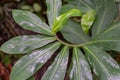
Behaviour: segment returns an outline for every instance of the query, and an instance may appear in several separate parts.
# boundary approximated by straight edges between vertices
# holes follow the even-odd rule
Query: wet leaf
[[[98,35],[92,39],[92,41],[94,44],[96,46],[104,50],[110,51],[108,50],[111,50],[120,51],[120,34],[119,36],[120,32],[120,21],[117,22],[109,26],[109,28],[108,28]]]
[[[94,80],[92,78],[92,74],[90,70],[90,68],[83,54],[79,49],[80,48],[74,48],[73,51],[72,66],[71,64],[72,68],[70,74],[70,80]]]
[[[70,42],[76,44],[81,44],[86,42],[90,40],[90,37],[88,35],[84,34],[84,33],[80,25],[81,24],[78,24],[75,22],[71,20],[69,20],[64,26],[64,27],[61,31],[62,34],[65,39]]]
[[[94,1],[95,0],[64,0],[66,1],[71,5],[72,5],[74,9],[77,9],[81,10],[82,13],[85,13],[92,10],[96,8],[97,7],[93,7],[95,6]]]
[[[12,39],[3,44],[0,49],[5,52],[11,54],[23,54],[28,52],[37,48],[39,48],[49,43],[54,41],[55,39],[52,37],[48,37],[40,35],[25,35],[23,36],[19,36]]]
[[[89,61],[91,66],[92,66],[94,72],[99,78],[99,80],[119,80],[120,78],[120,67],[115,60],[112,59],[111,56],[104,51],[94,46],[90,45],[88,46],[84,46],[84,50]]]
[[[61,8],[62,4],[62,1],[60,0],[46,0],[47,8],[47,15],[49,24],[52,29],[54,23],[55,23],[56,18],[59,16],[59,12]]]
[[[20,10],[13,10],[12,13],[13,17],[16,22],[17,23],[23,28],[28,30],[43,34],[49,35],[53,35],[52,32],[51,32],[49,27],[46,23],[42,22],[42,20],[34,14],[28,11]]]
[[[115,1],[113,0],[97,0],[99,1],[94,0],[96,1],[97,12],[96,13],[96,20],[94,26],[93,24],[92,32],[92,36],[96,36],[97,35],[107,28],[109,27],[109,26],[112,22],[113,21],[116,14],[116,8]]]
[[[66,71],[68,60],[68,47],[65,46],[57,56],[51,66],[50,65],[47,71],[46,71],[41,80],[64,80],[64,78]]]
[[[29,78],[30,77],[44,65],[45,62],[46,64],[46,62],[59,47],[60,45],[60,43],[53,43],[51,44],[50,44],[46,46],[36,50],[32,51],[31,53],[24,56],[20,59],[19,60],[13,67],[13,69],[11,73],[10,78],[12,80],[25,80]]]
[[[61,7],[60,14],[62,14],[68,11],[74,9],[78,9],[76,7],[70,4],[65,4]]]

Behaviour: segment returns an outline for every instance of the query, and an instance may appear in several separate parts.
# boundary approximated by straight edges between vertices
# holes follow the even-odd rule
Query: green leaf
[[[61,30],[61,32],[64,38],[68,41],[75,44],[80,44],[86,42],[90,39],[88,35],[85,35],[82,29],[79,24],[76,23],[70,20],[64,25],[64,29]]]
[[[96,15],[95,11],[91,10],[93,11],[90,11],[83,15],[81,21],[81,26],[85,34],[89,34],[89,31],[92,26],[93,23],[95,19],[95,13]]]
[[[56,18],[59,16],[59,12],[61,8],[62,4],[62,1],[60,0],[46,0],[47,8],[47,15],[50,27],[52,28],[54,23],[55,23]]]
[[[46,71],[41,80],[64,80],[64,77],[66,72],[68,60],[68,47],[65,46],[57,56],[51,66],[50,65],[47,71]]]
[[[59,48],[60,44],[61,43],[54,43],[50,44],[46,46],[36,50],[32,51],[31,54],[28,54],[24,56],[20,59],[19,60],[14,66],[10,76],[10,80],[25,80],[29,78],[30,77],[44,65],[44,63],[48,62],[47,61],[58,48]]]
[[[59,31],[63,28],[63,26],[67,21],[70,17],[77,16],[82,16],[82,15],[81,11],[80,11],[76,9],[71,9],[73,10],[68,11],[65,13],[64,13],[58,17],[57,16],[56,21],[54,25],[53,26],[52,31],[55,33]]]
[[[50,30],[49,26],[43,22],[42,22],[40,18],[39,18],[35,15],[28,11],[18,10],[13,10],[12,13],[13,17],[16,22],[17,23],[23,28],[25,29],[39,33],[45,34],[48,35],[53,35],[53,34]]]
[[[85,13],[94,9],[95,8],[94,5],[95,5],[93,0],[64,0],[67,1],[71,6],[72,4],[73,8],[81,10],[82,13]]]
[[[6,42],[1,46],[0,50],[1,50],[7,53],[12,54],[23,54],[28,52],[37,48],[39,48],[49,43],[54,41],[55,40],[54,37],[51,37],[39,35],[23,35],[25,36],[20,36],[13,38],[10,40]]]
[[[87,56],[91,66],[92,66],[94,72],[99,78],[99,80],[119,80],[120,78],[120,67],[117,63],[117,62],[114,61],[109,54],[108,54],[104,51],[99,48],[95,47],[96,46],[88,45],[90,46],[85,46],[83,47],[86,55]]]
[[[116,9],[115,2],[114,0],[101,0],[97,3],[95,4],[99,6],[95,6],[98,8],[96,14],[96,20],[94,25],[93,26],[92,31],[92,35],[93,37],[97,35],[107,28],[109,27],[109,26],[112,22],[113,21],[116,14],[116,10],[115,7]]]
[[[74,9],[78,9],[76,7],[70,4],[65,4],[61,7],[60,14],[62,14],[68,11]]]
[[[120,51],[120,34],[119,36],[120,32],[120,21],[117,22],[113,24],[107,29],[103,31],[103,32],[92,39],[92,41],[94,44],[96,46],[103,49],[108,51],[109,50],[113,50]]]
[[[90,68],[83,54],[79,49],[80,48],[74,48],[73,51],[73,57],[72,61],[73,63],[71,71],[70,76],[71,79],[69,80],[94,80],[92,79],[92,75],[90,69]]]

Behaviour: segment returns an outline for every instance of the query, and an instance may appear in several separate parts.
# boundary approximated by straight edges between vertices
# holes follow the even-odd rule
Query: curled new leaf
[[[93,11],[90,11],[83,15],[81,22],[82,30],[83,28],[84,33],[88,34],[89,33],[89,29],[90,29],[95,19],[95,11],[91,10]]]
[[[55,33],[61,30],[63,26],[70,17],[77,16],[81,16],[82,15],[81,11],[76,9],[71,9],[73,10],[68,11],[57,18],[53,26],[52,31]]]

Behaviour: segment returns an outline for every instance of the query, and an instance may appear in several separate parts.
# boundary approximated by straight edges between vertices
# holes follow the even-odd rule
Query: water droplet
[[[22,13],[22,15],[26,15],[26,13]]]
[[[26,47],[22,47],[18,50],[22,53],[23,53]]]
[[[33,51],[29,56],[30,59],[34,59],[32,58],[35,57],[39,54],[39,51]]]
[[[68,62],[68,58],[64,59],[63,59],[60,65],[62,71],[63,69],[63,72],[66,68],[66,66]]]
[[[16,13],[14,13],[15,18],[17,16],[19,15]]]
[[[42,63],[46,62],[42,59],[39,61]]]
[[[55,78],[59,78],[59,76],[57,75],[55,75]]]
[[[43,56],[42,56],[38,59],[36,60],[37,64],[38,62],[41,63],[45,63],[48,59],[49,56],[45,55]]]
[[[16,47],[12,44],[11,44],[7,46],[7,48],[11,48],[9,49]]]
[[[27,67],[27,70],[32,73],[34,72],[35,68],[35,66],[37,65],[33,64],[32,65]]]
[[[103,57],[104,60],[109,64],[111,65],[107,67],[111,67],[111,66],[115,68],[119,68],[118,69],[120,68],[118,64],[110,57]]]
[[[40,39],[38,38],[33,38],[29,40],[35,41]]]
[[[34,24],[31,23],[26,21],[23,21],[19,24],[24,26],[25,25],[32,27],[34,27]]]
[[[50,42],[50,40],[46,40],[41,43],[46,44],[49,42]]]
[[[93,72],[97,75],[98,75],[98,73],[96,69],[97,68],[93,68]]]
[[[20,37],[23,39],[21,40],[27,40],[28,38],[29,37],[25,35],[25,36]]]

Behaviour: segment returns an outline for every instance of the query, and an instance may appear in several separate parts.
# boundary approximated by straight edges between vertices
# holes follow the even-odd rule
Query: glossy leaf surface
[[[84,50],[86,54],[86,56],[87,56],[91,66],[92,66],[94,72],[99,78],[99,80],[119,80],[120,78],[120,67],[117,63],[117,62],[113,60],[109,54],[99,48],[98,48],[94,46],[90,45],[91,46],[84,46]]]
[[[62,1],[60,0],[46,0],[47,8],[47,15],[50,27],[52,28],[53,24],[54,24],[56,19],[59,15],[59,11],[60,11],[62,5]]]
[[[65,46],[57,56],[51,66],[49,66],[48,70],[46,72],[43,76],[41,80],[64,80],[64,78],[66,71],[68,60],[68,47]]]
[[[83,31],[85,34],[89,34],[89,31],[92,26],[93,23],[95,19],[95,11],[91,10],[93,11],[90,11],[83,15],[81,21],[81,26],[83,30]]]
[[[109,27],[110,23],[111,24],[114,19],[116,13],[116,9],[114,8],[116,8],[114,0],[97,0],[99,1],[96,0],[96,8],[97,6],[96,19],[94,26],[93,24],[92,32],[92,36],[96,36],[97,35],[104,30]]]
[[[72,63],[73,63],[71,71],[70,76],[71,79],[69,80],[94,80],[92,78],[92,74],[91,73],[90,68],[83,54],[79,49],[80,48],[74,48],[73,51],[73,56]]]
[[[65,4],[61,7],[60,14],[62,14],[68,11],[73,9],[77,9],[76,6],[69,4]]]
[[[5,52],[11,54],[23,54],[28,52],[37,48],[39,48],[49,43],[54,41],[55,39],[53,37],[49,37],[40,35],[25,35],[23,36],[19,36],[12,39],[3,44],[0,49]]]
[[[120,21],[117,22],[113,24],[107,29],[99,35],[95,37],[92,41],[96,43],[93,44],[96,45],[98,47],[108,51],[109,50],[113,50],[120,51],[120,34],[119,36],[120,32]]]
[[[32,13],[28,11],[20,10],[14,10],[12,11],[13,17],[16,22],[17,23],[23,28],[29,30],[39,33],[45,34],[48,35],[52,35],[52,33],[49,28],[49,27],[46,23],[42,22],[42,20]]]
[[[11,74],[10,77],[11,80],[25,80],[32,76],[35,72],[41,68],[52,55],[59,47],[61,45],[58,43],[53,43],[51,44],[46,46],[39,49],[33,51],[29,54],[24,56],[20,59],[19,60],[14,66]]]
[[[53,26],[52,31],[56,33],[56,32],[60,31],[63,27],[63,26],[67,21],[70,17],[78,16],[82,16],[82,15],[81,11],[76,9],[73,9],[66,12],[67,13],[61,14],[58,18],[57,16],[56,21],[54,25]]]
[[[64,0],[65,2],[65,6],[61,8],[63,9],[60,16],[59,15],[63,0],[46,0],[47,6],[47,13],[46,13],[49,25],[51,26],[49,26],[45,23],[39,18],[35,15],[30,12],[21,10],[13,10],[13,17],[16,22],[17,23],[24,28],[24,29],[33,31],[41,34],[36,35],[20,36],[14,38],[2,45],[0,49],[5,52],[7,53],[14,54],[18,54],[22,53],[23,54],[28,53],[28,54],[24,56],[15,64],[11,73],[10,78],[12,80],[34,80],[33,76],[47,61],[53,55],[55,51],[60,50],[60,48],[62,48],[59,54],[58,54],[53,62],[48,68],[41,80],[64,80],[65,75],[68,76],[70,76],[70,80],[120,80],[120,67],[115,60],[112,59],[110,55],[106,52],[105,51],[113,50],[118,51],[120,51],[120,21],[116,22],[118,23],[113,23],[116,21],[113,21],[117,15],[117,11],[116,7],[115,0]],[[69,68],[67,65],[69,63],[68,58],[72,61]],[[70,19],[76,20],[80,22],[81,20],[81,24],[73,21]],[[62,34],[62,38],[60,34],[55,34],[60,31],[60,32]],[[66,71],[68,67],[68,74],[66,75]]]
[[[64,25],[64,29],[61,30],[61,32],[64,38],[68,41],[75,44],[80,44],[86,42],[90,39],[89,36],[85,35],[82,29],[78,23],[77,25],[77,23],[70,20],[71,21],[69,21]]]
[[[95,8],[94,5],[95,5],[93,0],[64,0],[66,1],[73,6],[73,8],[81,10],[84,14],[85,13],[94,9]]]

